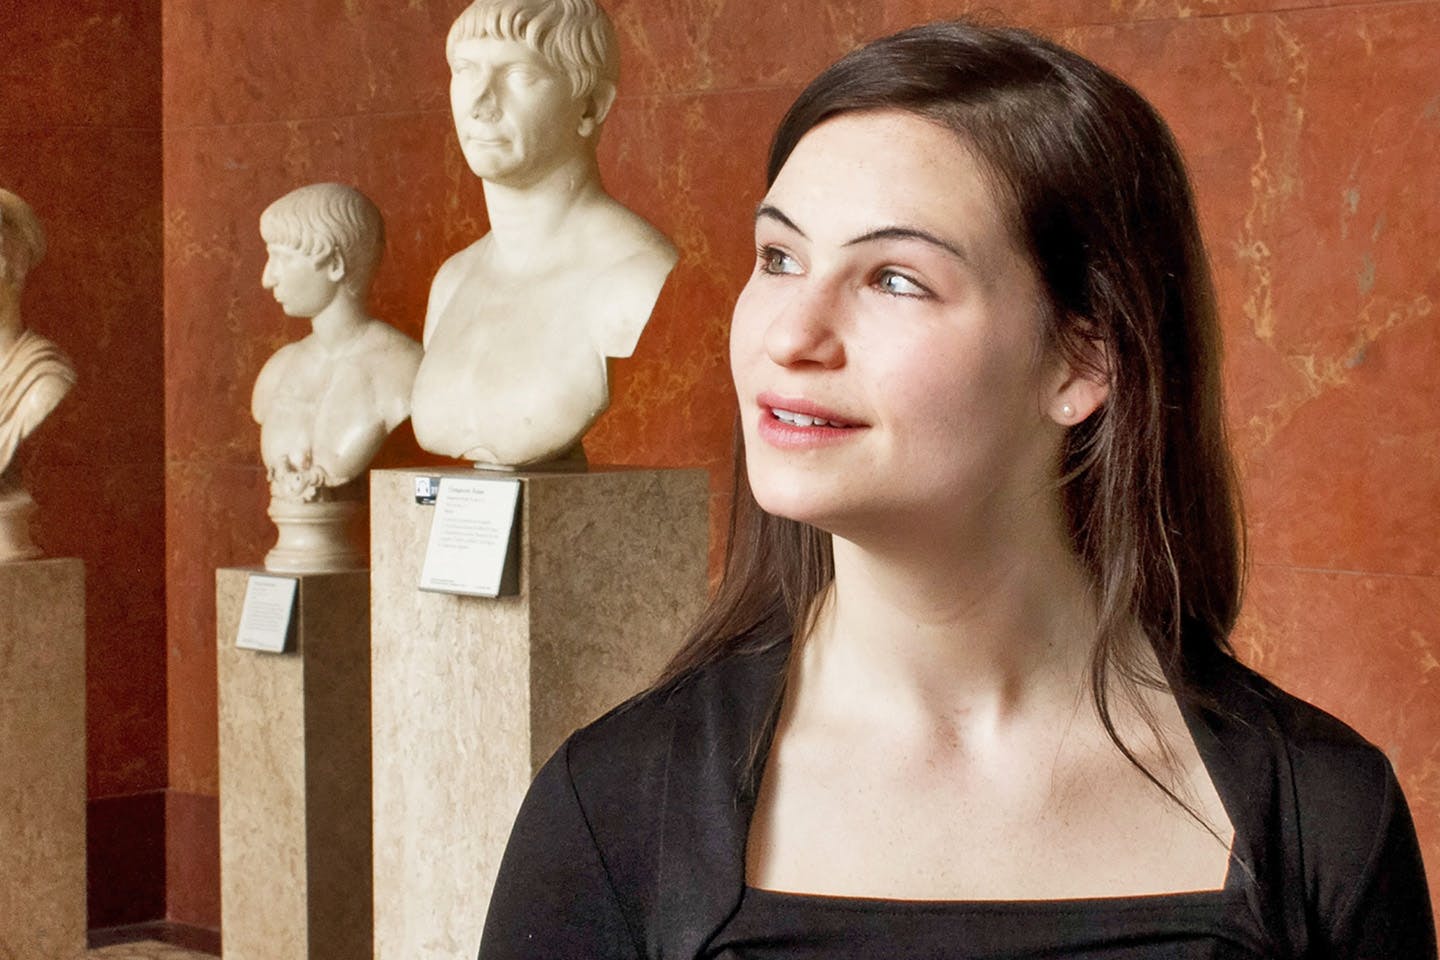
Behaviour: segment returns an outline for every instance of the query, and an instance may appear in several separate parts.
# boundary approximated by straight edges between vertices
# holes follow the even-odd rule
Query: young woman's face
[[[1040,348],[1044,300],[1036,270],[1013,236],[985,177],[968,150],[952,132],[900,111],[843,114],[814,128],[798,143],[757,212],[755,270],[736,304],[731,334],[731,363],[741,411],[750,485],[759,504],[769,512],[810,523],[845,537],[945,528],[1009,514],[1054,483],[1060,432],[1049,412],[1061,374]]]

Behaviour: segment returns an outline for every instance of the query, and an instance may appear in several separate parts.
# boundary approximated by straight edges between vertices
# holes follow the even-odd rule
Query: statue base
[[[22,488],[16,487],[0,493],[0,562],[23,560],[40,557],[41,551],[30,538],[29,522],[36,509],[35,500]]]
[[[519,593],[494,599],[418,590],[435,508],[415,499],[417,477],[475,478],[470,468],[376,470],[370,474],[372,583],[371,636],[374,805],[375,960],[473,960],[496,871],[519,804],[534,772],[575,728],[595,718],[655,678],[703,607],[706,598],[709,482],[704,470],[592,468],[591,472],[514,472],[520,482]]]
[[[86,858],[85,600],[83,562],[72,557],[0,564],[0,762],[0,947],[0,957],[28,960],[81,957],[85,948],[87,913]]]
[[[264,562],[265,569],[272,572],[301,574],[351,571],[362,568],[362,556],[350,537],[353,521],[360,508],[359,501],[340,500],[304,502],[272,499],[267,513],[278,530],[277,544],[267,553]]]
[[[220,781],[221,929],[223,954],[229,960],[353,960],[370,955],[372,933],[370,724],[369,573],[365,570],[299,576],[295,602],[293,650],[276,654],[238,648],[235,642],[251,570],[223,568],[216,571],[218,717]]]

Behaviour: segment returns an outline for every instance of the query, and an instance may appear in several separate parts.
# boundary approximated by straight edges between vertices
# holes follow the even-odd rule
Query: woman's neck
[[[1086,574],[1060,534],[1048,543],[1003,541],[938,557],[934,551],[872,550],[836,537],[834,544],[835,581],[822,601],[802,657],[814,681],[860,692],[894,718],[897,707],[921,723],[938,717],[967,718],[970,722],[999,723],[1043,700],[1070,709],[1084,691],[1095,638],[1094,603]]]

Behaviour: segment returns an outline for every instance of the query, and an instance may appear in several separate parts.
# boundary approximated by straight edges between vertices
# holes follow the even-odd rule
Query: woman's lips
[[[800,449],[828,446],[852,439],[866,427],[841,414],[802,398],[795,398],[766,393],[756,398],[759,409],[758,431],[761,438],[771,445],[785,449]]]

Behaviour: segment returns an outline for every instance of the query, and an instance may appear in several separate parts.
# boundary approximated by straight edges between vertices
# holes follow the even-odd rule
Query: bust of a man
[[[14,193],[0,189],[0,491],[19,485],[10,468],[19,445],[49,415],[76,382],[71,362],[49,341],[22,327],[20,311],[21,295],[28,272],[43,258],[47,246],[43,229],[30,207]]]
[[[262,214],[259,227],[269,253],[261,281],[288,315],[312,319],[312,333],[279,349],[264,365],[253,389],[252,412],[261,429],[261,449],[273,500],[306,502],[325,498],[363,473],[389,433],[409,415],[410,395],[421,352],[420,345],[388,325],[370,317],[366,307],[371,281],[384,245],[383,219],[374,204],[361,193],[342,184],[324,183],[300,187],[271,204]]]
[[[517,466],[581,456],[580,439],[609,403],[608,359],[631,355],[677,254],[656,228],[609,196],[602,187],[596,157],[596,141],[616,93],[618,61],[614,31],[606,14],[591,0],[476,0],[452,25],[447,42],[453,116],[462,151],[472,172],[482,178],[491,231],[445,261],[432,282],[424,330],[425,355],[415,382],[412,417],[417,440],[426,450],[487,465]]]

